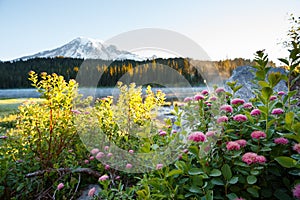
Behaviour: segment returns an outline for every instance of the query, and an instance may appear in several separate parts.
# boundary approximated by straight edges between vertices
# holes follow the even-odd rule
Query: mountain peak
[[[66,57],[79,58],[88,59],[92,59],[115,60],[123,60],[127,59],[140,60],[145,60],[139,57],[138,56],[127,51],[119,50],[116,46],[112,45],[106,45],[103,41],[95,39],[84,37],[77,37],[66,44],[62,46],[52,50],[48,50],[32,55],[19,58],[24,60],[37,57]]]

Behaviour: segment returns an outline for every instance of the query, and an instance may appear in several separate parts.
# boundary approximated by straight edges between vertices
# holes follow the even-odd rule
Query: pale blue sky
[[[293,13],[297,16],[300,15],[300,0],[294,0],[198,0],[189,0],[184,1],[176,0],[92,0],[85,1],[67,0],[23,0],[0,0],[0,60],[10,60],[23,56],[58,47],[79,36],[105,40],[124,32],[141,28],[162,28],[178,32],[190,38],[200,45],[213,60],[240,57],[253,59],[253,55],[256,50],[265,49],[273,60],[286,54],[279,42],[285,37],[288,26],[288,13]]]

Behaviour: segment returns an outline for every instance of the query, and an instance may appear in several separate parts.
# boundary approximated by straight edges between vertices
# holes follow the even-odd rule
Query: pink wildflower
[[[215,135],[215,131],[209,131],[205,134],[207,137],[211,137]]]
[[[110,169],[110,165],[106,164],[105,166],[105,170],[109,170]]]
[[[293,196],[299,199],[300,197],[300,184],[298,184],[293,188],[292,193],[293,191]]]
[[[209,99],[212,101],[216,101],[217,99],[217,97],[213,96]]]
[[[90,197],[93,197],[95,193],[96,189],[95,187],[94,187],[90,189],[88,193],[89,198]]]
[[[253,107],[252,103],[244,103],[243,107],[247,109],[251,109]]]
[[[206,140],[206,136],[201,132],[194,132],[188,136],[188,140],[190,140],[196,142],[204,142]]]
[[[212,104],[208,102],[205,104],[209,107],[213,106],[212,105]]]
[[[217,93],[225,92],[224,88],[218,88],[214,91]]]
[[[161,136],[165,136],[167,133],[164,131],[160,131],[159,134]]]
[[[193,98],[191,97],[186,97],[184,100],[184,102],[188,102],[193,100]]]
[[[279,90],[278,95],[282,96],[286,94],[285,93],[284,91],[280,91]]]
[[[0,136],[0,139],[4,139],[8,138],[8,136]]]
[[[297,151],[300,155],[300,143],[297,143],[299,144],[295,144],[293,147],[293,150]]]
[[[222,116],[217,119],[217,123],[227,122],[228,121],[228,117],[226,116]]]
[[[277,97],[275,96],[270,96],[269,100],[272,101],[277,99]]]
[[[117,176],[116,175],[115,180],[118,180],[122,177],[118,176]]]
[[[77,110],[71,110],[72,113],[77,114],[81,114],[81,112]]]
[[[177,132],[177,130],[172,130],[171,132],[172,134],[176,134]]]
[[[238,140],[234,141],[239,144],[241,147],[245,147],[247,145],[247,141],[243,139]]]
[[[63,183],[59,183],[57,187],[57,190],[61,190],[64,186],[64,184]]]
[[[108,175],[104,175],[100,177],[98,181],[104,181],[110,178],[109,177]]]
[[[87,164],[89,163],[89,160],[84,160],[84,163]]]
[[[256,155],[255,162],[256,162],[261,164],[266,162],[266,158],[264,156],[258,155],[257,157]]]
[[[254,131],[251,133],[251,137],[254,139],[257,139],[266,138],[266,134],[264,132],[260,131]]]
[[[281,137],[279,138],[275,138],[274,141],[275,144],[282,144],[283,145],[288,144],[289,140],[288,142],[288,139]]]
[[[226,112],[231,113],[233,112],[233,110],[232,106],[228,105],[222,105],[220,108],[220,110],[222,110]]]
[[[90,156],[89,160],[94,160],[94,156]]]
[[[257,116],[261,114],[261,111],[258,109],[253,109],[250,114],[250,115],[255,116]]]
[[[163,164],[157,164],[156,167],[157,170],[159,170],[163,168]]]
[[[133,168],[132,167],[132,164],[128,163],[127,165],[126,163],[126,168],[129,169]]]
[[[106,155],[102,152],[98,152],[96,156],[96,159],[100,159]]]
[[[110,150],[109,149],[109,146],[105,146],[104,149],[106,151]]]
[[[203,100],[205,97],[202,95],[198,94],[194,96],[194,100],[196,101]]]
[[[228,142],[226,146],[227,150],[230,150],[228,151],[233,150],[239,150],[240,148],[240,146],[237,142],[231,141],[229,142]]]
[[[128,152],[131,154],[135,153],[134,152],[134,150],[129,150]]]
[[[95,149],[92,149],[90,153],[94,155],[98,153],[99,151],[99,149],[97,148],[93,148]]]
[[[109,153],[105,156],[110,157],[114,154],[110,153]]]
[[[242,99],[238,98],[234,99],[231,101],[231,104],[236,105],[244,104],[246,102]]]
[[[284,110],[280,108],[276,108],[272,110],[271,114],[275,115],[279,115],[284,113]]]
[[[207,95],[209,93],[208,90],[202,90],[201,93],[203,95]]]
[[[188,149],[184,149],[183,152],[184,153],[188,153],[190,151]]]
[[[233,117],[233,120],[240,122],[247,121],[248,118],[244,115],[240,114],[236,115]]]
[[[257,153],[256,155],[256,153],[248,152],[246,153],[242,156],[242,161],[248,164],[249,165],[256,162]]]

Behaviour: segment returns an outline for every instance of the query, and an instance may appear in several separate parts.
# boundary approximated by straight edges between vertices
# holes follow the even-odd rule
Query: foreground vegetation
[[[257,51],[255,59],[255,80],[256,86],[253,90],[256,97],[247,102],[234,94],[242,87],[236,82],[228,83],[232,91],[216,87],[210,90],[199,91],[195,96],[187,97],[184,104],[175,106],[173,113],[176,117],[174,121],[167,119],[163,121],[158,118],[158,108],[164,104],[165,96],[161,91],[154,93],[149,86],[144,95],[142,89],[132,84],[128,86],[119,83],[120,96],[94,100],[89,97],[85,99],[78,94],[78,84],[73,80],[66,81],[62,75],[30,72],[29,79],[34,87],[42,94],[43,101],[30,100],[19,105],[17,113],[7,120],[1,117],[0,156],[0,199],[76,199],[88,185],[94,184],[87,194],[90,199],[287,199],[300,198],[300,108],[296,106],[299,100],[294,98],[297,91],[291,89],[299,76],[296,72],[300,62],[299,21],[293,19],[298,26],[290,32],[289,59],[279,59],[288,66],[289,72],[286,76],[279,73],[269,73],[268,58],[264,51]],[[287,83],[288,91],[275,92],[274,87],[282,80]]]

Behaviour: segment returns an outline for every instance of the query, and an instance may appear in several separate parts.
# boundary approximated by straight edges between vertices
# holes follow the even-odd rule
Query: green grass
[[[24,98],[20,98],[18,99],[0,99],[0,118],[16,112],[17,112],[18,108],[18,106],[28,99]],[[36,101],[41,101],[41,99],[30,99]]]

